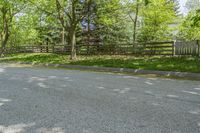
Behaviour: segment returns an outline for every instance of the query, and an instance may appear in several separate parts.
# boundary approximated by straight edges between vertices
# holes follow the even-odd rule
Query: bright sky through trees
[[[187,14],[187,8],[186,10],[185,5],[187,0],[179,0],[180,4],[180,7],[181,13],[186,14]]]

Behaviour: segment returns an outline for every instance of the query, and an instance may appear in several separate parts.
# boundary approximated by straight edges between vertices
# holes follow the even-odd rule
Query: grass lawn
[[[187,72],[200,73],[200,58],[184,57],[143,57],[123,56],[110,56],[106,55],[98,56],[78,56],[78,59],[75,61],[71,61],[67,55],[51,54],[43,54],[39,53],[41,54],[17,54],[9,55],[7,56],[8,57],[0,58],[0,62],[27,62],[42,63],[63,64],[77,65],[94,66],[112,67],[129,68],[136,69],[153,70],[172,71]]]

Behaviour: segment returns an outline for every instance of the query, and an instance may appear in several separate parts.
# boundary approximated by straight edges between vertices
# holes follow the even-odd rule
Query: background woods
[[[10,0],[0,0],[0,36],[1,48],[0,55],[3,56],[6,48],[18,47],[23,46],[45,47],[48,53],[48,49],[54,51],[61,49],[65,53],[69,53],[72,60],[76,59],[76,54],[83,50],[85,54],[98,53],[104,53],[109,54],[104,51],[109,51],[109,53],[124,53],[143,53],[148,51],[152,54],[162,50],[168,51],[169,43],[163,46],[151,45],[146,43],[153,42],[167,42],[176,40],[179,41],[185,41],[200,40],[200,2],[196,0],[189,1],[185,4],[188,10],[188,15],[184,16],[180,13],[180,6],[178,0],[106,0],[18,0],[14,2]]]

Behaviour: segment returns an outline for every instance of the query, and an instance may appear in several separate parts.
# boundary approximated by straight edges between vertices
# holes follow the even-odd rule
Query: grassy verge
[[[110,56],[106,55],[100,56],[79,56],[77,60],[75,61],[70,61],[68,57],[66,55],[52,54],[14,54],[8,56],[4,58],[0,58],[0,62],[27,62],[42,63],[63,64],[78,65],[93,66],[114,67],[138,69],[151,70],[173,71],[187,72],[200,73],[200,58],[184,57],[142,57],[122,56]]]

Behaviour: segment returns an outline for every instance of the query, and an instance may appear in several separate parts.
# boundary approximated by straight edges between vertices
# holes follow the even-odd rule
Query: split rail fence
[[[194,56],[200,56],[200,41],[180,42],[182,41],[173,42],[175,41],[167,41],[165,42],[153,42],[145,43],[127,44],[116,44],[96,45],[78,45],[76,46],[77,54],[82,55],[147,55],[152,56],[157,55],[176,56],[183,56],[187,55]],[[68,45],[42,45],[32,46],[29,45],[25,46],[11,47],[6,48],[6,52],[7,54],[12,53],[55,53],[66,54],[70,54],[70,49],[72,48]]]

